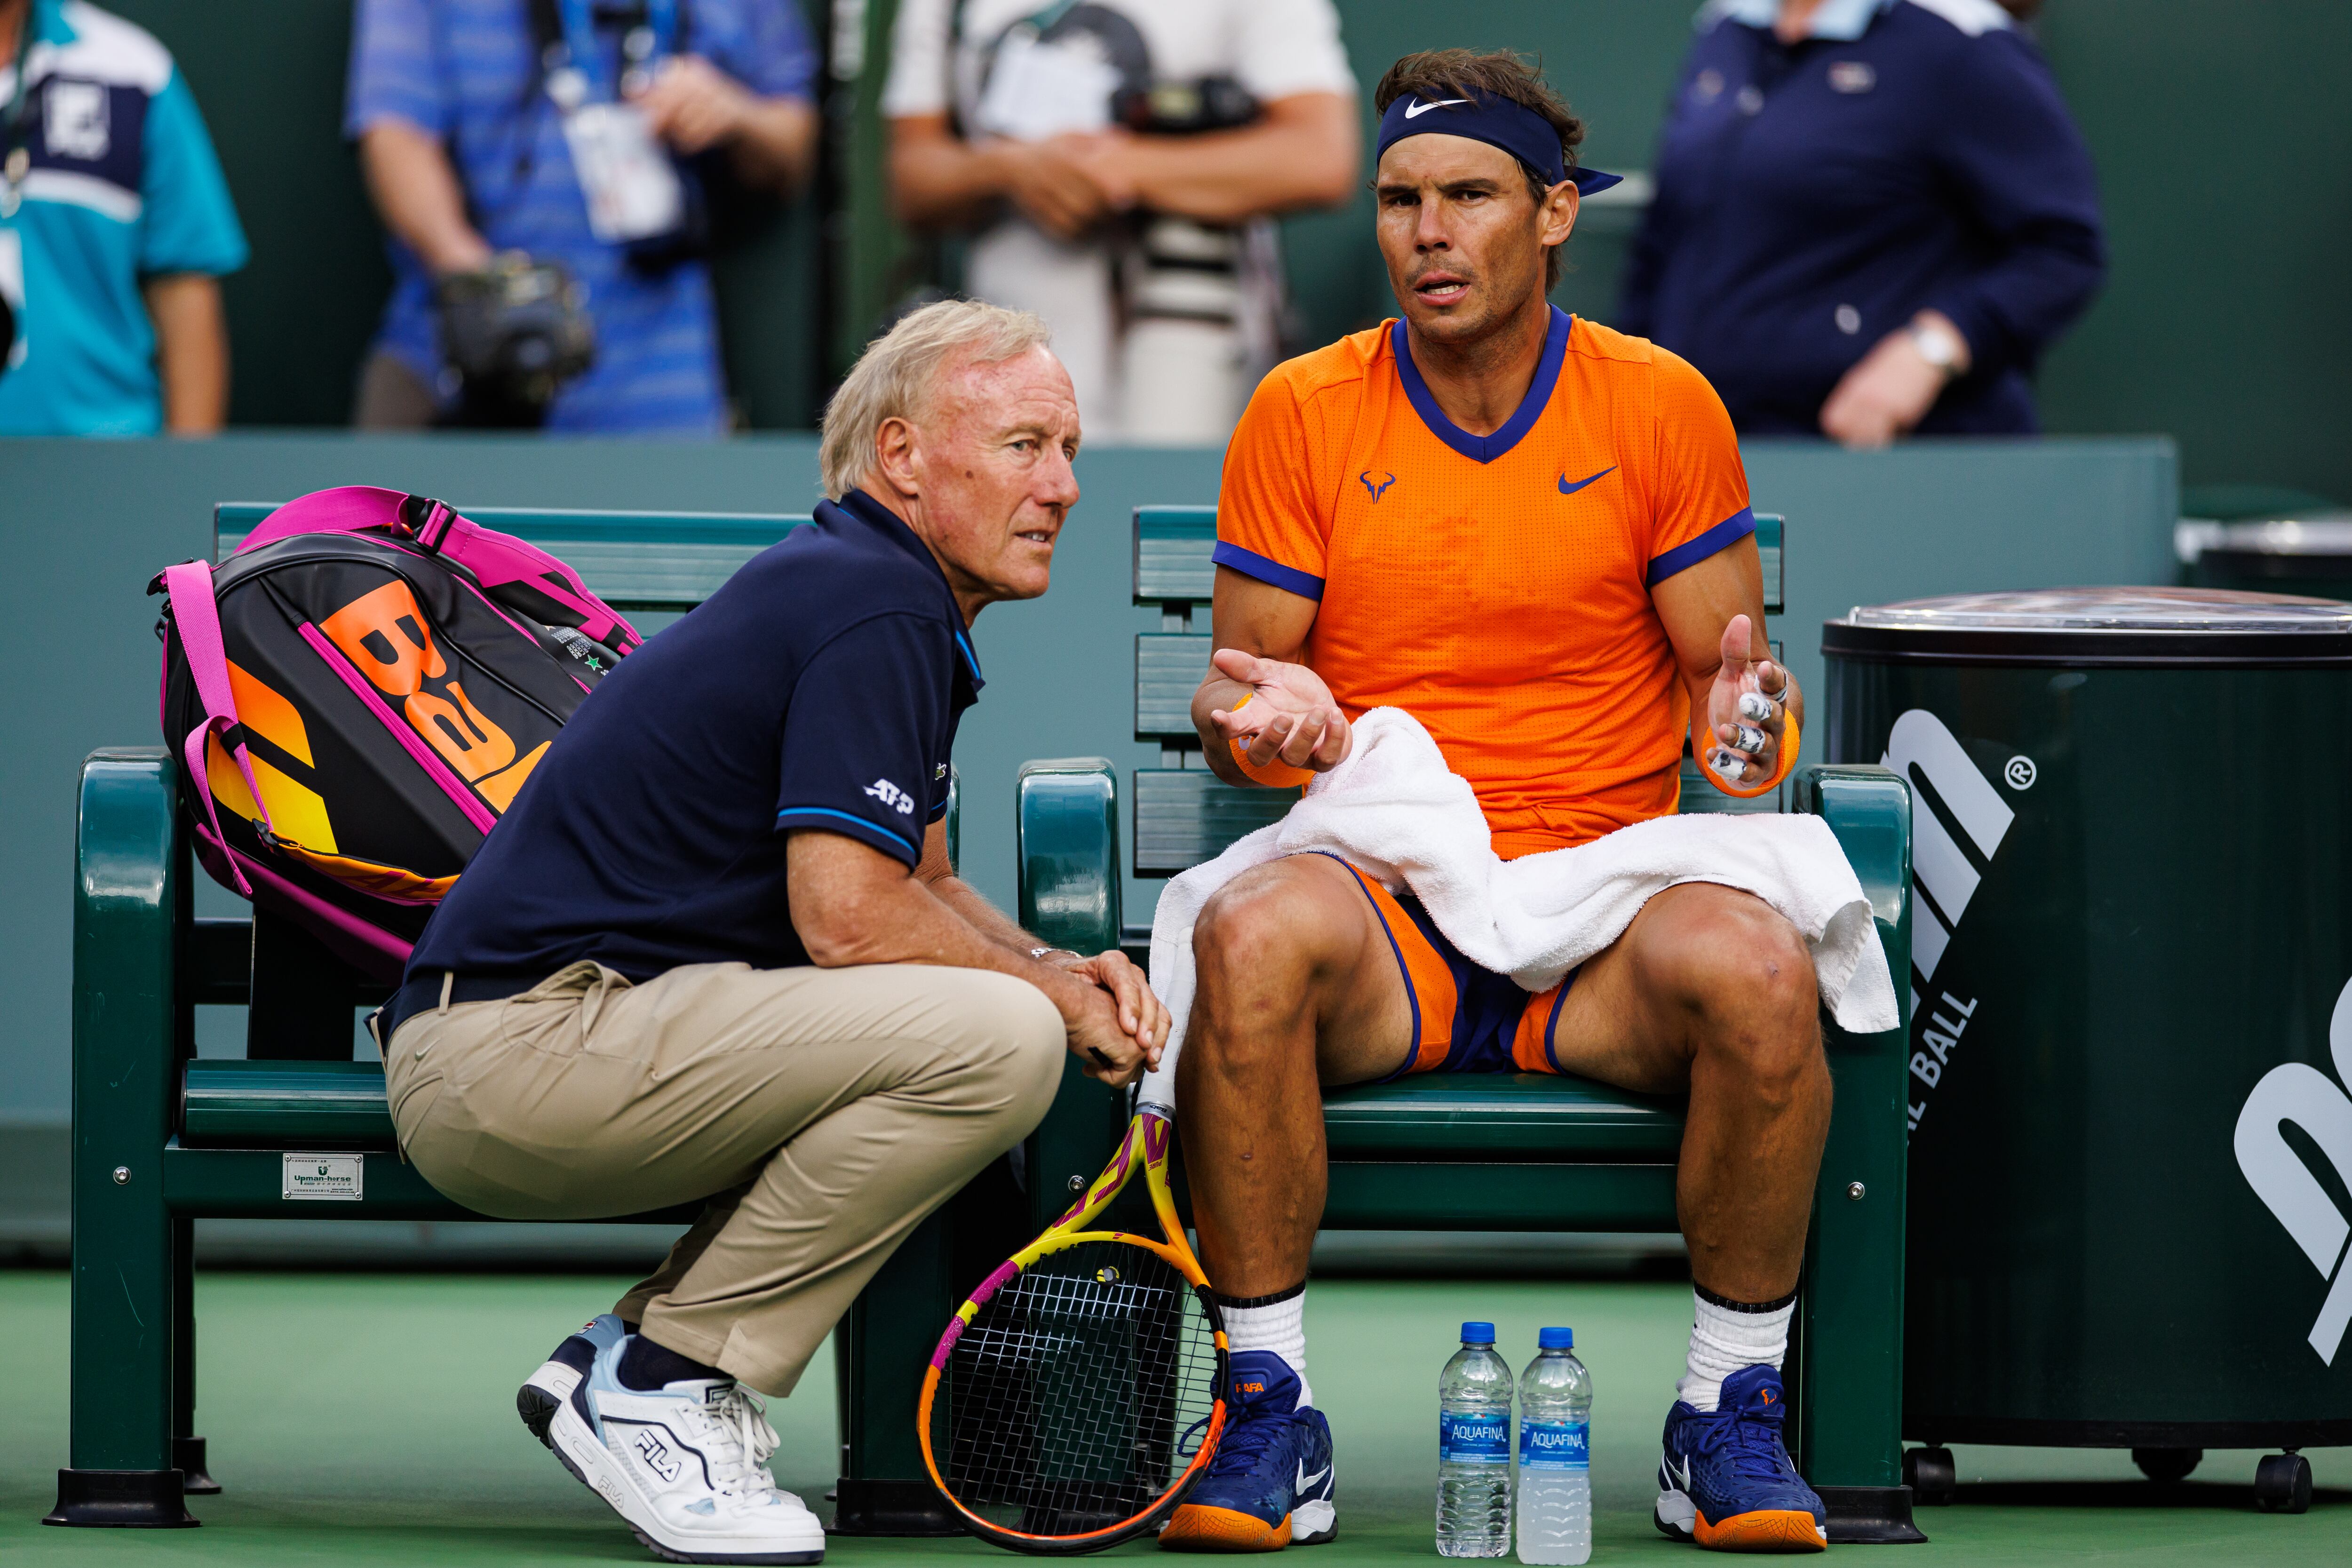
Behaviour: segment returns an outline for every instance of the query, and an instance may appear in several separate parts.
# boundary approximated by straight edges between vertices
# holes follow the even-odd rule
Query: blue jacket
[[[1654,197],[1630,258],[1616,326],[1680,353],[1709,377],[1742,432],[1818,434],[1819,408],[1848,368],[1923,308],[1941,310],[1969,342],[1973,369],[1944,393],[1919,429],[1946,434],[2030,433],[2037,427],[2028,379],[2043,350],[2084,310],[2105,274],[2105,251],[2091,158],[2039,53],[1992,0],[1826,0],[1807,39],[1784,47],[1771,34],[1775,0],[1716,0],[1705,8],[1661,138]]]

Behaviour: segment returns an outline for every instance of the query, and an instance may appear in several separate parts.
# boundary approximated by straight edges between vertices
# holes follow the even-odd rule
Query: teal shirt
[[[0,216],[0,286],[16,313],[16,340],[0,379],[0,435],[153,435],[163,424],[153,329],[140,287],[148,277],[176,273],[226,274],[243,266],[248,250],[201,113],[168,51],[147,32],[80,0],[32,0],[26,65],[29,75],[16,142],[30,156],[14,212]],[[0,68],[0,105],[15,96],[16,68]]]

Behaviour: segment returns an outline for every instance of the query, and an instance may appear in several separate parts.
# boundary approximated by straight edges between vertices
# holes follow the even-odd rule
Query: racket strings
[[[1144,1511],[1181,1477],[1218,1394],[1218,1363],[1210,1321],[1190,1281],[1156,1254],[1130,1244],[1094,1242],[1044,1256],[985,1302],[950,1353],[933,1407],[932,1444],[951,1492],[967,1507],[1020,1533],[1062,1537],[1115,1526]]]

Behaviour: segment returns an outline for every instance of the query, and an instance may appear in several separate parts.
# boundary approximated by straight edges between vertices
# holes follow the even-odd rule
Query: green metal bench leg
[[[959,1535],[962,1532],[928,1479],[912,1424],[923,1368],[958,1299],[951,1292],[948,1210],[926,1218],[882,1267],[835,1330],[841,1454],[834,1533],[852,1535],[897,1536]]]
[[[193,1299],[193,1219],[184,1216],[173,1218],[175,1331],[173,1344],[173,1394],[171,1465],[184,1475],[184,1492],[189,1495],[215,1495],[222,1489],[209,1474],[205,1438],[193,1435],[195,1401],[195,1324]]]
[[[175,783],[169,761],[159,749],[94,752],[82,772],[74,941],[73,1208],[69,1468],[60,1471],[58,1504],[45,1522],[75,1525],[186,1526],[195,1524],[181,1500],[184,1477],[172,1459],[174,1393],[173,1343],[180,1323],[178,1232],[163,1196],[160,1155],[173,1131],[178,1047],[174,917],[182,872],[174,850]]]
[[[1830,1026],[1825,1039],[1836,1099],[1816,1194],[1797,1343],[1797,1450],[1801,1468],[1829,1508],[1832,1542],[1917,1542],[1927,1539],[1912,1521],[1910,1495],[1900,1478],[1900,1413],[1906,1123],[1903,1083],[1908,1011],[1910,797],[1904,784],[1883,768],[1813,768],[1797,782],[1798,808],[1822,816],[1839,838],[1874,904],[1881,940],[1894,973],[1903,1026],[1884,1035],[1856,1037]]]

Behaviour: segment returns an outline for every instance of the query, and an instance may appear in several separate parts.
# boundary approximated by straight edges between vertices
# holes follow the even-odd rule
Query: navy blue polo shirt
[[[586,958],[639,981],[682,965],[735,961],[767,969],[809,963],[788,907],[785,846],[791,832],[810,829],[843,834],[915,867],[929,824],[944,816],[958,721],[982,682],[961,613],[938,563],[904,521],[855,490],[839,505],[819,502],[813,523],[752,559],[705,603],[618,664],[581,706],[428,923],[407,972],[538,979]]]
[[[2042,352],[2087,306],[2105,269],[2105,247],[2092,161],[2041,55],[1993,0],[1825,0],[1806,39],[1783,46],[1771,32],[1777,0],[1717,0],[1706,8],[1661,136],[1654,197],[1629,261],[1616,326],[1680,353],[1706,375],[1742,432],[1819,434],[1819,409],[1843,374],[1884,337],[1930,307],[1948,316],[1971,345],[1972,372],[1948,387],[1919,427],[1924,433],[2030,433],[2036,424],[2028,377]]]

